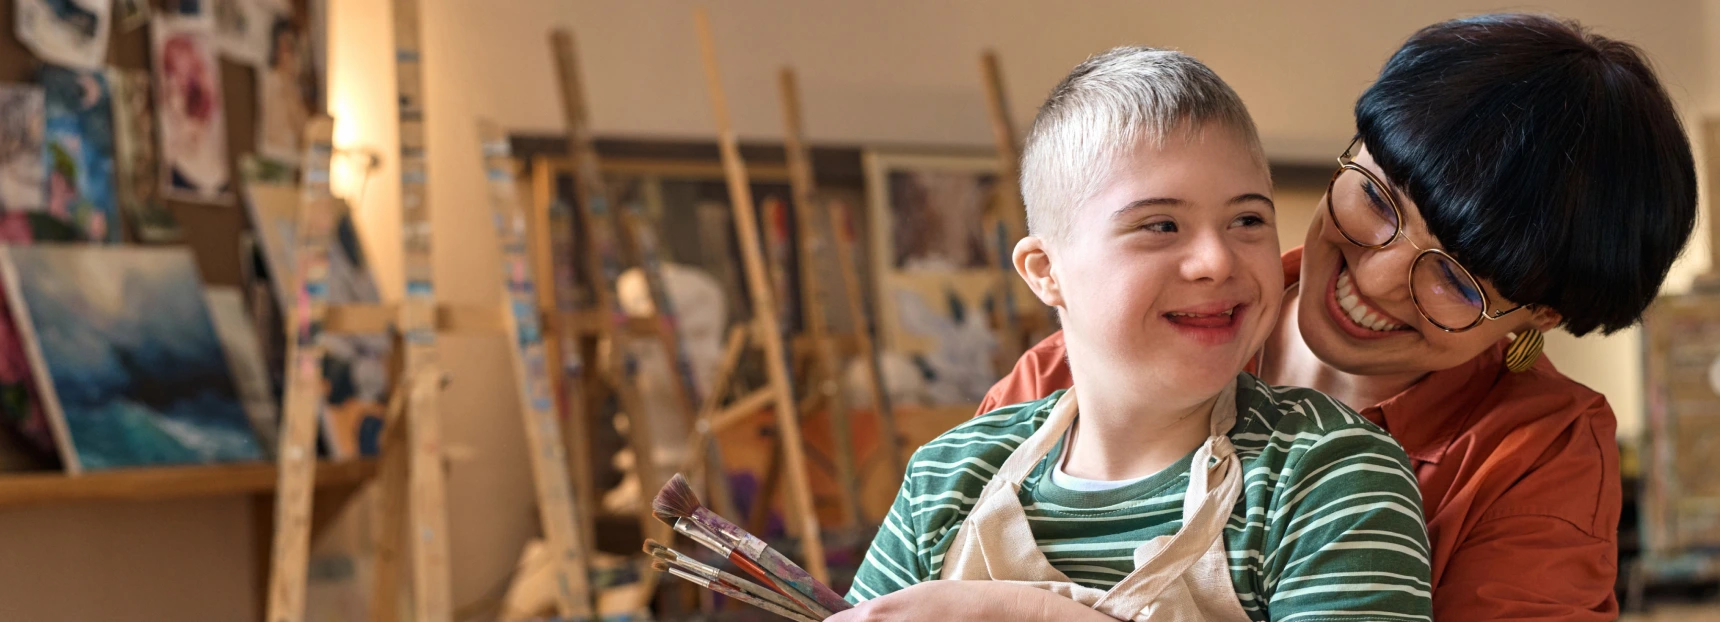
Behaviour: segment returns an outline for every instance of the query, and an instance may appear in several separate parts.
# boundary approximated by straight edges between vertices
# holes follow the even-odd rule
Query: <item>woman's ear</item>
[[[1047,306],[1058,307],[1063,306],[1063,298],[1053,270],[1051,258],[1044,240],[1036,236],[1023,237],[1015,246],[1012,255],[1013,264],[1019,274],[1038,298]]]
[[[1542,333],[1546,333],[1563,323],[1563,315],[1550,308],[1536,305],[1530,309],[1532,313],[1530,320],[1530,325]]]

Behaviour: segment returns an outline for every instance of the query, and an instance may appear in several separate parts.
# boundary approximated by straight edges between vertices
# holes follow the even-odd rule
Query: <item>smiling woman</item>
[[[1574,334],[1615,331],[1636,323],[1690,236],[1696,214],[1696,176],[1688,141],[1663,87],[1637,48],[1552,18],[1528,15],[1488,15],[1429,25],[1404,44],[1356,105],[1357,134],[1306,232],[1305,244],[1282,257],[1288,284],[1280,318],[1251,368],[1272,384],[1309,386],[1339,399],[1388,431],[1407,450],[1418,481],[1430,540],[1435,619],[1613,620],[1620,491],[1614,416],[1605,398],[1559,373],[1539,352],[1540,332],[1562,327]],[[1079,348],[1075,332],[1052,336],[1027,353],[981,406],[981,412],[1069,387],[1073,371],[1064,354]]]

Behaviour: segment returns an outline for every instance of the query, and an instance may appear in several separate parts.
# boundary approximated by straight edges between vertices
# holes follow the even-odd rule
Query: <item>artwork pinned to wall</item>
[[[389,335],[353,335],[324,333],[319,340],[326,350],[323,373],[327,392],[322,435],[332,457],[339,459],[378,454],[380,446],[381,428],[391,384],[387,365],[392,345]],[[291,282],[299,191],[289,178],[281,181],[281,170],[273,163],[250,157],[241,166],[247,204],[277,301],[292,301]],[[350,212],[343,207],[333,233],[328,266],[328,303],[379,303],[381,298],[372,276]]]
[[[98,71],[107,58],[112,0],[15,0],[15,33],[19,41],[40,59],[48,63],[90,71]]]
[[[46,65],[40,73],[45,95],[46,160],[48,178],[46,211],[50,216],[70,224],[85,241],[120,242],[120,222],[115,201],[114,182],[114,138],[111,99],[105,75],[99,72],[87,72]]]
[[[209,0],[208,10],[214,25],[215,40],[222,56],[244,65],[258,67],[264,65],[268,50],[270,31],[280,10],[271,0]]]
[[[227,204],[234,198],[227,153],[228,148],[219,65],[214,54],[213,36],[208,21],[195,18],[156,15],[152,25],[152,61],[156,92],[156,108],[161,137],[161,183],[167,196],[181,200]]]
[[[159,167],[149,71],[113,68],[108,73],[114,112],[115,189],[122,217],[139,241],[151,243],[168,243],[182,240],[182,233],[179,224],[162,199],[158,181]]]
[[[995,200],[997,161],[993,156],[956,156],[909,153],[866,152],[864,162],[871,204],[869,216],[879,333],[883,348],[912,359],[926,377],[926,394],[934,405],[977,403],[1000,374],[993,359],[998,346],[992,317],[1001,307],[1002,278],[1008,277],[992,261],[992,248],[986,236],[985,213]]]
[[[259,63],[258,94],[258,123],[257,150],[261,155],[286,163],[295,163],[299,157],[299,140],[312,110],[317,109],[318,87],[314,68],[303,33],[286,13],[272,16],[266,39],[266,52]]]
[[[277,401],[267,365],[263,357],[259,335],[240,289],[231,287],[207,287],[205,294],[216,332],[227,358],[239,395],[253,428],[266,452],[272,454],[277,445],[279,425]]]
[[[188,250],[175,248],[34,245],[0,248],[0,263],[12,310],[19,322],[45,410],[56,431],[62,457],[70,473],[150,465],[197,464],[258,460],[265,457],[240,400],[204,299],[197,269]]]
[[[118,26],[125,33],[148,25],[151,19],[153,11],[149,0],[114,0],[113,8]]]
[[[6,225],[0,228],[0,241],[28,241],[27,235],[21,240],[9,233],[17,226],[27,226],[25,213],[42,211],[45,206],[45,166],[43,162],[45,125],[44,112],[44,95],[41,87],[19,84],[0,84],[0,217]]]

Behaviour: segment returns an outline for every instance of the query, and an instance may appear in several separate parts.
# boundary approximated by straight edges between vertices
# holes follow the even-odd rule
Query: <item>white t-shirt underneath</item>
[[[1063,466],[1067,456],[1065,450],[1069,445],[1073,432],[1073,425],[1066,434],[1054,462],[1055,466],[1050,475],[1051,482],[1056,486],[1068,490],[1080,492],[1099,492],[1117,489],[1145,480],[1152,475],[1122,480],[1096,480],[1075,477],[1066,473]]]

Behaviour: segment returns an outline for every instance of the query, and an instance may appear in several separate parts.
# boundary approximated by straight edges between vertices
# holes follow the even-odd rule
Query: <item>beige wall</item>
[[[1087,1],[1081,3],[881,0],[865,2],[760,0],[710,2],[721,62],[740,135],[768,140],[780,135],[773,72],[789,61],[799,70],[809,137],[820,142],[989,145],[990,133],[978,79],[977,54],[988,45],[999,50],[1017,123],[1024,125],[1041,97],[1067,69],[1091,52],[1127,42],[1176,47],[1202,57],[1247,99],[1274,159],[1326,162],[1352,131],[1348,109],[1393,48],[1417,27],[1442,19],[1504,6],[1495,2],[1364,3],[1323,0],[1296,3]],[[422,0],[437,283],[446,301],[496,303],[498,262],[488,219],[473,122],[482,114],[515,131],[556,132],[561,124],[545,36],[554,25],[576,30],[595,129],[600,133],[705,138],[713,131],[690,16],[694,1]],[[0,511],[0,619],[238,620],[250,617],[252,569],[246,506],[237,499],[162,504]],[[471,336],[445,338],[442,357],[454,380],[443,403],[449,440],[474,450],[472,459],[453,465],[450,494],[456,604],[476,601],[505,578],[521,545],[536,529],[519,421],[501,337]],[[338,145],[375,148],[387,155],[356,209],[387,296],[399,295],[398,202],[389,3],[381,0],[332,0],[331,80]],[[1695,114],[1720,101],[1705,74],[1720,64],[1720,21],[1713,0],[1656,0],[1627,3],[1593,0],[1529,4],[1573,17],[1648,49],[1683,109]],[[1548,347],[1564,369],[1613,398],[1628,431],[1640,417],[1635,334],[1605,339],[1551,339]],[[356,170],[337,171],[337,190],[356,195]],[[1703,266],[1680,266],[1679,284]]]

